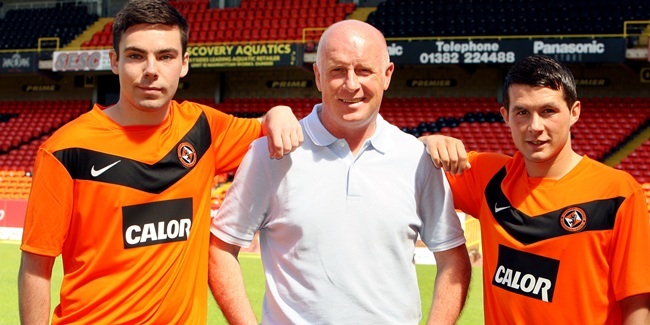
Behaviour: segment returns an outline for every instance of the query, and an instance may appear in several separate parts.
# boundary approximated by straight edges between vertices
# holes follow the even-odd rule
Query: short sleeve
[[[53,155],[42,147],[37,153],[32,185],[29,198],[23,231],[21,250],[36,254],[48,256],[58,256],[62,251],[63,245],[67,236],[70,223],[73,203],[73,182],[67,171]]]
[[[246,154],[241,164],[217,214],[212,220],[211,232],[225,242],[243,247],[248,247],[253,239],[255,232],[260,228],[264,218],[268,213],[272,191],[270,178],[268,176],[269,164],[273,162],[267,153],[267,138],[261,138],[254,143]]]

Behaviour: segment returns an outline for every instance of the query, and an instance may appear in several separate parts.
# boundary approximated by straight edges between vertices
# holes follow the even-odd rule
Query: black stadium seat
[[[0,48],[5,49],[25,49],[38,47],[38,39],[41,37],[57,37],[61,40],[59,46],[63,47],[84,31],[87,27],[98,19],[97,14],[88,14],[88,8],[84,5],[76,5],[72,3],[57,3],[52,7],[44,8],[14,9],[8,10],[4,18],[0,20]]]
[[[370,14],[367,21],[377,27],[388,37],[447,36],[530,35],[579,34],[622,34],[625,20],[650,20],[650,2],[643,0],[605,1],[607,0],[587,1],[553,0],[545,1],[510,0],[488,0],[484,1],[456,0],[423,1],[419,0],[387,0],[380,3],[375,11]]]

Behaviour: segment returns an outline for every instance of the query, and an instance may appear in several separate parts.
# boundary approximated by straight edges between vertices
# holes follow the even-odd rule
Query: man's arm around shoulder
[[[302,129],[296,117],[288,106],[275,106],[269,110],[266,114],[258,119],[262,125],[263,134],[268,137],[268,148],[271,158],[281,159],[285,155],[287,155],[299,147],[304,140]]]
[[[437,266],[437,273],[434,286],[433,301],[429,315],[428,324],[455,324],[465,303],[471,275],[471,267],[466,246],[464,244],[454,248],[444,251],[434,253]]]
[[[239,247],[224,242],[211,233],[210,237],[208,282],[211,291],[225,317],[230,324],[257,324],[256,319],[246,293],[242,274],[238,259]]]
[[[464,145],[461,140],[452,137],[441,135],[432,135],[428,136],[424,136],[419,138],[420,141],[424,143],[434,165],[438,168],[442,168],[445,172],[453,174],[460,174],[465,170],[471,168],[471,165],[468,160],[467,152]]]

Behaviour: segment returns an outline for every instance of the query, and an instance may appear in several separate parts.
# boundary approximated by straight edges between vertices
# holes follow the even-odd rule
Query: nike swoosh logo
[[[503,210],[509,209],[512,206],[498,207],[497,208],[497,203],[495,203],[494,212],[497,213]]]
[[[95,170],[95,166],[93,165],[91,168],[91,175],[92,177],[96,177],[107,171],[109,169],[122,161],[120,160],[117,161],[105,167],[98,170]]]

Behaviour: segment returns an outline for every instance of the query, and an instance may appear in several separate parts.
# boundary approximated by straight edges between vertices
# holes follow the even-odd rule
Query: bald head
[[[316,64],[321,66],[324,58],[327,54],[338,46],[347,46],[351,43],[367,42],[370,46],[371,51],[366,54],[374,56],[379,56],[380,62],[382,62],[382,69],[386,68],[390,61],[386,44],[386,40],[381,32],[373,26],[367,23],[357,20],[343,20],[331,25],[321,36],[318,46]]]
[[[374,133],[374,128],[384,92],[388,89],[394,68],[394,64],[390,62],[386,42],[381,32],[372,26],[364,22],[353,20],[346,20],[332,25],[322,35],[317,52],[317,60],[313,67],[316,85],[322,96],[322,102],[320,118],[327,130],[337,138],[345,138],[353,152],[359,149],[361,144]]]

